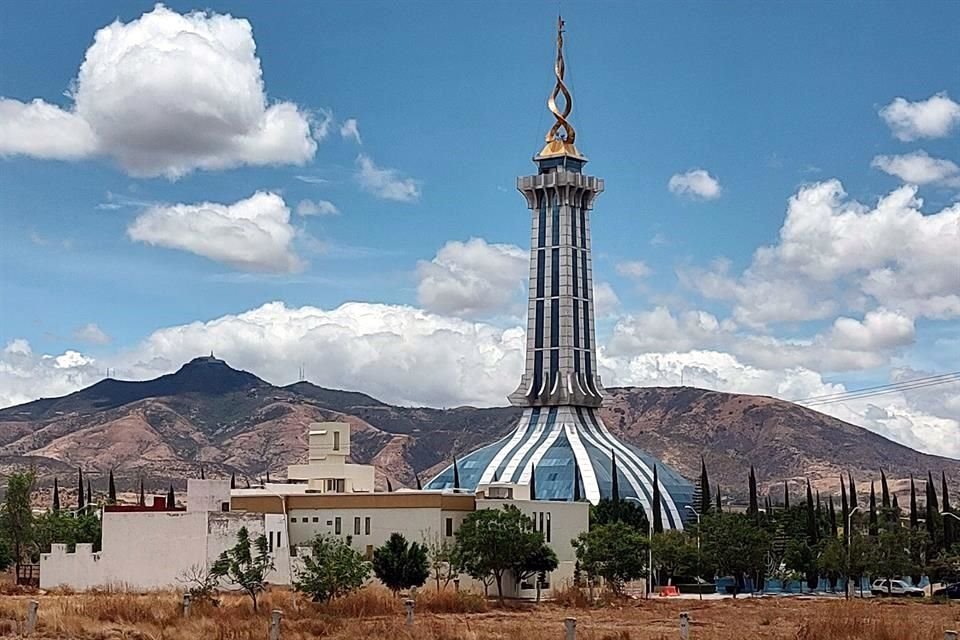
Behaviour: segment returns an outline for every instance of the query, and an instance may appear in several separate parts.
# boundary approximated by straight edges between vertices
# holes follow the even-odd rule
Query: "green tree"
[[[0,509],[0,533],[9,541],[9,545],[12,550],[13,562],[17,571],[24,561],[29,562],[32,547],[35,537],[34,517],[31,506],[31,499],[35,478],[34,471],[12,473],[7,480],[5,501]]]
[[[871,481],[869,504],[869,534],[872,536],[878,536],[879,524],[877,508],[875,486],[874,482]]]
[[[875,546],[871,558],[870,570],[873,575],[890,579],[899,578],[913,572],[914,568],[909,551],[909,532],[897,526],[881,529],[876,537]],[[888,581],[888,593],[890,593],[890,585]]]
[[[422,534],[422,544],[426,546],[429,565],[438,591],[446,589],[450,582],[458,575],[460,564],[457,545],[450,542],[438,532],[427,531]]]
[[[939,504],[935,486],[932,477],[932,473],[928,472],[928,477],[926,485],[926,507],[925,522],[928,535],[928,545],[927,557],[931,558],[936,556],[943,548],[943,517],[940,515]]]
[[[749,501],[747,510],[747,514],[752,517],[756,518],[759,514],[758,501],[758,497],[756,479],[754,467],[752,465],[750,468],[748,483],[749,497]]]
[[[58,478],[55,477],[54,481],[53,496],[52,509],[54,513],[59,513],[61,506],[60,500]]]
[[[686,532],[675,530],[668,530],[653,536],[651,544],[655,566],[658,578],[664,579],[670,584],[677,576],[691,576],[696,574],[698,557],[695,543]]]
[[[402,534],[394,532],[383,545],[375,549],[372,562],[373,570],[378,579],[396,595],[400,590],[422,586],[429,577],[429,568],[426,547],[417,542],[409,543]]]
[[[511,572],[518,583],[526,581],[532,578],[535,582],[537,603],[540,601],[542,579],[545,574],[554,571],[559,564],[555,553],[546,543],[542,543],[531,551],[524,559],[511,568]]]
[[[175,508],[176,504],[176,500],[173,486],[170,484],[166,499],[166,505],[167,509],[171,509]]]
[[[658,472],[657,465],[654,465],[653,472],[653,480],[652,478],[653,489],[651,505],[652,517],[653,533],[662,533],[664,530],[662,516],[660,484],[658,480]]]
[[[701,467],[700,486],[701,492],[699,508],[699,512],[701,516],[708,514],[710,512],[711,502],[711,495],[709,479],[703,456],[701,456]]]
[[[789,540],[786,547],[783,560],[788,569],[803,575],[808,588],[814,589],[818,582],[818,555],[815,549],[807,541],[797,540]]]
[[[6,571],[13,563],[13,552],[8,541],[7,541],[3,535],[0,535],[0,572]]]
[[[958,521],[951,517],[947,516],[943,518],[943,550],[950,551],[953,545],[958,542],[956,532],[957,525]],[[941,481],[941,502],[943,512],[949,513],[953,513],[950,503],[949,490],[946,477],[944,472],[942,472]]]
[[[254,612],[258,610],[258,595],[266,589],[266,576],[273,568],[273,562],[269,555],[266,536],[261,534],[251,543],[249,533],[246,527],[241,527],[237,534],[237,542],[235,546],[224,551],[214,563],[210,574],[218,579],[224,579],[240,588],[251,598]]]
[[[771,537],[754,522],[753,518],[744,514],[725,513],[715,514],[702,520],[702,552],[709,565],[716,567],[721,574],[733,576],[736,581],[735,596],[745,575],[759,573],[765,569],[767,557],[771,547]]]
[[[952,552],[943,552],[929,562],[925,571],[931,582],[952,582],[960,580],[960,550],[955,547]]]
[[[110,469],[108,479],[108,494],[107,503],[113,505],[117,503],[116,485],[115,484],[113,469]]]
[[[848,522],[847,520],[849,512],[847,496],[846,490],[842,475],[840,476],[841,495],[841,511],[840,515],[841,519],[841,526],[843,529],[843,539],[845,545],[849,544],[850,534],[848,527]]]
[[[482,509],[473,512],[466,517],[456,534],[462,566],[471,577],[480,580],[492,575],[497,588],[499,602],[503,603],[503,575],[527,558],[544,542],[543,535],[534,529],[533,522],[514,505],[505,505],[502,510]]]
[[[594,581],[603,578],[615,593],[621,593],[624,583],[642,577],[646,574],[645,560],[648,547],[647,535],[621,521],[593,527],[570,542],[575,547],[577,560],[581,569]]]
[[[891,508],[891,499],[887,479],[882,468],[880,471],[881,477],[881,504],[882,508],[887,509]]]
[[[86,504],[85,497],[83,476],[81,468],[78,468],[78,501],[77,508],[78,512],[83,510]]]
[[[846,569],[846,550],[843,541],[834,537],[825,540],[822,544],[820,552],[816,559],[818,572],[826,578],[830,584],[831,590],[835,590],[838,580],[845,575]]]
[[[649,531],[649,522],[644,509],[636,501],[614,501],[605,497],[595,505],[591,505],[589,512],[589,520],[590,528],[616,522],[622,522],[641,531]]]
[[[911,473],[910,484],[910,505],[909,503],[910,512],[909,517],[911,529],[919,529],[919,514],[917,500],[915,481]]]
[[[310,596],[316,602],[327,602],[360,588],[369,577],[371,570],[371,566],[360,553],[351,548],[348,537],[346,541],[334,536],[318,535],[310,542],[310,554],[302,557],[303,567],[298,573],[294,582],[295,589]]]

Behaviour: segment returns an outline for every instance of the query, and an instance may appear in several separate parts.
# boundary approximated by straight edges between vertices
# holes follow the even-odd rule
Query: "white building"
[[[460,491],[398,491],[390,493],[373,492],[374,467],[346,463],[350,448],[350,426],[342,423],[315,423],[310,426],[310,450],[307,464],[289,466],[289,483],[270,483],[258,488],[231,490],[227,480],[188,480],[187,510],[169,509],[160,498],[151,508],[125,506],[107,507],[103,514],[102,550],[94,554],[89,545],[78,545],[75,552],[67,553],[65,545],[54,545],[51,553],[41,555],[40,588],[68,587],[78,590],[100,587],[123,588],[136,591],[184,587],[184,576],[198,568],[209,567],[224,550],[235,544],[237,531],[245,526],[253,537],[266,535],[276,568],[267,580],[276,585],[289,585],[296,573],[296,559],[290,548],[305,547],[318,533],[347,538],[355,549],[369,556],[396,531],[411,541],[444,540],[451,542],[465,517],[474,511],[512,504],[529,516],[556,554],[560,565],[546,580],[544,591],[573,577],[575,558],[571,540],[588,528],[588,502],[528,500],[529,485],[491,484],[476,494]],[[535,585],[519,585],[508,579],[505,585],[505,595],[527,597],[535,595]]]

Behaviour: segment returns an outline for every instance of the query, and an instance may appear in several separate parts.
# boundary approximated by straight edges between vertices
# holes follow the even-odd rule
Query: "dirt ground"
[[[20,637],[29,600],[39,600],[39,624],[31,638],[66,640],[266,640],[271,609],[282,609],[281,639],[329,638],[333,640],[564,640],[564,618],[577,618],[577,640],[674,640],[679,638],[679,613],[688,611],[691,622],[690,640],[943,640],[945,630],[960,629],[960,604],[881,599],[858,601],[792,598],[752,598],[707,601],[654,599],[593,608],[564,608],[548,603],[468,613],[436,613],[425,609],[438,604],[426,600],[417,610],[413,627],[405,626],[402,602],[388,595],[360,598],[355,603],[330,607],[316,606],[286,591],[264,595],[259,612],[254,615],[248,600],[236,595],[226,596],[218,608],[195,607],[189,619],[183,619],[179,596],[171,592],[137,596],[123,593],[0,596],[0,637]]]

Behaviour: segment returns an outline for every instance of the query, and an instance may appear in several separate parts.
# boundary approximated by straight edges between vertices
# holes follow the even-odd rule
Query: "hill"
[[[340,419],[353,425],[353,460],[378,466],[378,483],[413,486],[416,472],[424,481],[453,457],[507,434],[521,413],[516,407],[436,409],[392,406],[362,393],[327,389],[303,382],[279,388],[211,356],[194,359],[175,373],[139,383],[108,379],[66,396],[40,400],[0,410],[0,474],[25,465],[35,466],[46,485],[57,475],[64,486],[70,486],[78,465],[102,487],[106,473],[113,467],[119,483],[132,489],[140,476],[155,489],[198,475],[202,465],[208,475],[237,473],[239,478],[282,477],[287,465],[305,459],[307,423]],[[755,466],[762,491],[781,497],[783,480],[799,495],[807,477],[824,493],[832,493],[841,472],[852,472],[862,488],[884,468],[899,492],[906,490],[906,478],[945,471],[954,483],[960,480],[960,461],[919,453],[864,429],[789,402],[767,397],[731,394],[686,387],[612,389],[601,413],[613,432],[663,459],[689,478],[698,478],[700,455],[705,457],[713,483],[719,483],[729,499],[743,498],[748,467]]]

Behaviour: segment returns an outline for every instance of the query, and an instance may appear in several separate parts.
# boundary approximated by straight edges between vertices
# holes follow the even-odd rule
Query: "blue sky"
[[[17,376],[0,377],[0,400],[19,401],[88,383],[110,366],[133,378],[169,369],[207,344],[274,382],[290,382],[299,358],[312,361],[318,383],[364,389],[386,399],[416,404],[497,403],[503,384],[483,383],[471,394],[437,383],[407,393],[364,373],[370,361],[334,360],[321,343],[304,351],[258,352],[257,341],[278,330],[295,345],[289,314],[306,308],[332,312],[346,302],[361,302],[364,319],[400,305],[432,315],[428,323],[472,323],[494,332],[499,353],[490,379],[520,379],[509,331],[521,325],[522,274],[530,222],[513,180],[533,170],[530,161],[550,123],[544,103],[551,86],[556,3],[325,3],[169,2],[172,13],[206,10],[250,22],[267,105],[291,104],[311,123],[316,151],[293,150],[286,159],[239,156],[212,169],[190,167],[175,178],[152,158],[149,170],[135,169],[119,147],[152,157],[150,145],[203,144],[210,130],[176,131],[180,119],[161,115],[131,144],[138,120],[153,118],[149,108],[132,116],[127,107],[149,91],[167,92],[167,107],[225,109],[215,94],[180,86],[189,70],[218,64],[206,56],[185,64],[154,57],[136,72],[146,88],[108,104],[118,58],[105,59],[89,79],[77,75],[97,31],[119,19],[118,35],[154,8],[150,2],[40,3],[4,4],[0,21],[0,96],[10,101],[0,118],[0,328],[0,344],[29,343],[30,358],[17,360]],[[960,50],[956,47],[957,3],[564,3],[568,68],[579,147],[592,160],[587,169],[607,181],[593,219],[595,279],[610,301],[597,327],[606,342],[610,383],[676,384],[665,371],[691,366],[686,380],[727,390],[775,394],[792,399],[956,369],[960,328],[952,297],[960,288],[960,265],[949,258],[960,179],[956,100],[960,99]],[[830,256],[799,262],[781,237],[790,198],[836,179],[847,195],[833,197],[837,217],[855,201],[871,212],[881,198],[913,183],[923,203],[901,207],[913,248],[939,236],[931,261],[907,264],[910,252],[882,251],[871,262],[818,270]],[[129,229],[153,207],[242,202],[258,191],[275,193],[289,211],[282,251],[296,259],[296,268],[239,266],[211,249],[171,248],[170,228],[138,242]],[[949,386],[928,397],[880,399],[888,418],[869,419],[867,406],[835,408],[833,413],[914,445],[960,455],[960,391]],[[68,153],[57,127],[29,128],[17,119],[36,97],[68,113],[98,113],[96,150]],[[287,309],[258,339],[217,333],[234,318],[276,300]],[[782,306],[822,306],[817,313],[764,312],[759,280],[780,291],[779,279],[804,289]],[[878,213],[836,233],[865,237],[874,249],[904,230]],[[411,375],[437,366],[404,331],[430,330],[392,327]],[[701,193],[668,188],[671,177],[704,170],[715,190]],[[338,215],[298,215],[303,200],[332,203]],[[891,293],[930,271],[934,284],[909,296]],[[445,277],[464,290],[453,301],[427,289]],[[765,246],[782,248],[771,264],[757,265],[755,251]],[[372,330],[354,314],[345,323],[366,340]],[[894,281],[879,294],[873,283],[892,264]],[[232,83],[235,66],[201,81]],[[74,351],[73,365],[50,368],[56,357]],[[510,296],[493,295],[478,279],[510,290]],[[364,182],[360,157],[367,159],[376,183]],[[726,277],[725,284],[706,291],[707,275]],[[817,215],[799,206],[798,228]],[[355,118],[359,138],[340,129]],[[933,220],[946,225],[947,235],[929,231]],[[42,153],[29,146],[49,135]],[[204,323],[188,341],[189,323]],[[885,111],[901,97],[907,107]]]

